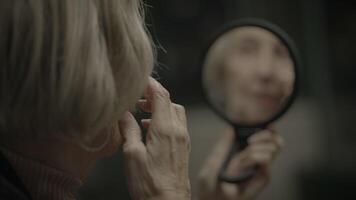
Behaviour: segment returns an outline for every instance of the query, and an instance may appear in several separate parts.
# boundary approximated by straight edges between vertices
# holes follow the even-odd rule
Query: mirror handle
[[[236,137],[235,141],[230,149],[229,153],[222,166],[219,172],[218,179],[219,181],[238,184],[241,183],[245,182],[251,179],[257,171],[258,170],[258,166],[254,166],[243,171],[238,174],[240,175],[233,177],[229,177],[225,175],[225,171],[227,170],[228,166],[234,155],[240,152],[245,149],[248,145],[247,141],[249,136],[261,129],[259,128],[235,128],[236,132]]]

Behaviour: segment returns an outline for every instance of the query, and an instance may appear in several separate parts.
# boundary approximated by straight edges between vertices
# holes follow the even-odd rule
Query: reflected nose
[[[263,52],[261,52],[257,59],[258,65],[257,69],[255,70],[257,71],[256,73],[259,79],[260,79],[264,82],[268,82],[268,81],[272,80],[274,71],[273,66],[273,57],[271,52],[267,51]]]

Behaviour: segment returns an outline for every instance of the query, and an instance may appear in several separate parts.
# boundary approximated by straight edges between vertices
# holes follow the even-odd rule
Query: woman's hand
[[[233,131],[230,131],[222,137],[215,147],[212,153],[204,165],[199,175],[199,183],[198,187],[199,191],[198,196],[198,200],[248,200],[255,199],[260,192],[261,192],[268,182],[270,178],[270,168],[274,159],[284,144],[284,142],[280,135],[276,134],[274,130],[270,128],[255,134],[249,138],[248,142],[249,144],[246,149],[239,153],[232,159],[228,168],[228,173],[237,173],[245,169],[257,165],[259,169],[253,178],[242,184],[234,184],[219,182],[217,178],[221,165],[226,158],[233,141],[234,141],[234,136]]]
[[[151,199],[158,200],[182,200],[190,199],[191,195],[190,183],[188,173],[188,165],[190,150],[190,140],[188,132],[185,111],[184,107],[171,102],[169,92],[164,88],[154,79],[150,78],[148,86],[145,93],[145,100],[140,100],[138,105],[142,110],[152,113],[151,119],[142,120],[142,126],[148,130],[146,140],[146,146],[142,140],[141,131],[133,116],[127,112],[119,124],[120,131],[124,139],[123,150],[128,187],[133,200],[147,200]]]

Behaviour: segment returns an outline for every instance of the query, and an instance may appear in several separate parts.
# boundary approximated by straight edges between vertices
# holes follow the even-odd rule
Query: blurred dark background
[[[273,175],[274,180],[259,199],[338,199],[355,198],[356,176],[356,161],[354,153],[356,149],[356,128],[354,127],[356,111],[356,2],[344,0],[146,0],[147,7],[146,20],[158,50],[158,62],[155,75],[164,86],[168,88],[174,101],[187,106],[193,148],[191,163],[192,183],[195,184],[196,174],[203,163],[199,157],[207,156],[215,136],[197,127],[209,120],[218,121],[203,102],[204,98],[199,86],[199,62],[206,43],[213,33],[226,22],[247,17],[261,18],[276,24],[284,29],[296,42],[302,58],[300,95],[295,106],[280,124],[281,133],[285,138],[290,148],[286,148],[276,164],[277,169]],[[128,199],[120,154],[98,164],[92,176],[80,193],[81,199]]]

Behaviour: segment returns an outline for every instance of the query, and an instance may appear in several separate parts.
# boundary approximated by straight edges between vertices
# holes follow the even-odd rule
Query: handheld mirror
[[[297,88],[297,70],[299,63],[295,45],[288,35],[280,28],[264,20],[252,19],[244,19],[246,20],[235,21],[224,26],[213,38],[209,44],[203,56],[201,71],[201,82],[206,99],[214,111],[227,122],[234,127],[235,137],[235,141],[227,158],[220,171],[219,180],[232,183],[240,183],[252,178],[257,168],[255,167],[236,174],[227,172],[230,161],[236,154],[247,146],[247,138],[259,130],[266,128],[270,124],[282,116],[289,108],[295,99]]]

